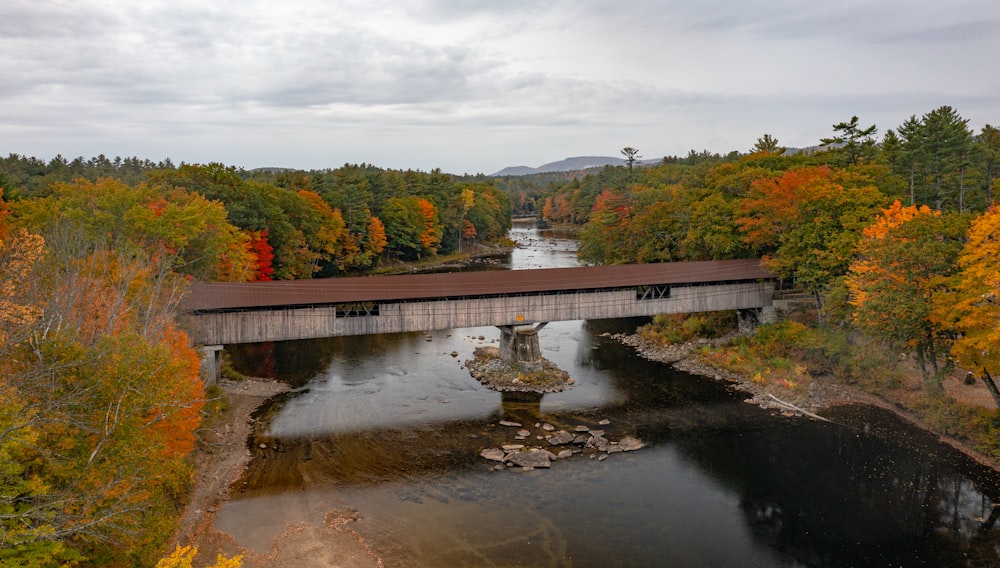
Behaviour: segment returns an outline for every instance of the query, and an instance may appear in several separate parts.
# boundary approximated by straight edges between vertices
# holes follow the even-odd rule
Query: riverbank
[[[289,527],[273,542],[256,549],[268,551],[263,554],[252,552],[238,545],[233,538],[215,527],[215,513],[239,489],[237,485],[250,459],[248,444],[255,427],[254,412],[268,400],[290,390],[286,384],[270,379],[248,378],[236,381],[224,379],[219,381],[219,387],[227,403],[224,410],[210,417],[201,429],[201,442],[192,457],[195,469],[193,489],[182,519],[176,543],[193,546],[199,551],[194,563],[195,568],[211,565],[219,553],[228,557],[243,555],[243,568],[264,568],[294,566],[325,566],[343,568],[376,568],[382,566],[382,561],[348,525],[358,516],[351,512],[333,512],[327,515],[322,527],[301,523]]]
[[[814,381],[808,390],[780,393],[778,400],[772,397],[773,393],[747,376],[711,366],[700,361],[696,353],[698,348],[710,342],[705,340],[669,345],[659,344],[649,341],[637,334],[616,334],[613,338],[635,349],[638,354],[647,359],[668,364],[688,373],[726,382],[736,389],[750,395],[746,402],[790,415],[796,414],[792,407],[821,416],[837,407],[858,404],[873,406],[886,410],[918,428],[933,434],[942,442],[954,448],[979,463],[1000,472],[1000,462],[976,449],[966,441],[937,431],[922,419],[908,406],[923,389],[923,377],[912,361],[900,361],[900,384],[882,396],[867,392],[857,387],[827,379]],[[995,411],[996,406],[987,388],[980,382],[966,384],[964,371],[956,370],[942,380],[942,387],[948,397],[964,405]],[[844,424],[849,427],[864,428],[864,424]]]

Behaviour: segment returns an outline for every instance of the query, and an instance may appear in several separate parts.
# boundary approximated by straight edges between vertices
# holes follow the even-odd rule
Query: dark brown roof
[[[694,284],[714,282],[768,279],[774,276],[762,268],[759,260],[739,260],[661,263],[525,270],[461,272],[449,273],[335,278],[247,283],[196,283],[180,305],[182,311],[212,310],[407,300],[598,289],[665,284]]]

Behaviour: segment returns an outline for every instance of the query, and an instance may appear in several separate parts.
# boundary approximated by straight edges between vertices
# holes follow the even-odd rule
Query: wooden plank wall
[[[487,326],[520,325],[557,321],[647,316],[663,313],[683,313],[771,307],[773,282],[749,282],[743,283],[671,287],[670,298],[638,301],[635,290],[627,290],[484,298],[380,304],[378,316],[337,317],[335,307],[308,307],[261,311],[191,314],[181,315],[182,324],[198,345],[217,345],[324,337],[418,331]]]

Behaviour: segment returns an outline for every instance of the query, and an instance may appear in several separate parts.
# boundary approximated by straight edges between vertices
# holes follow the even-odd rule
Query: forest
[[[44,162],[14,154],[0,161],[0,447],[0,566],[151,566],[164,554],[193,478],[188,456],[198,442],[201,416],[214,397],[203,388],[198,357],[186,335],[174,325],[175,307],[191,281],[258,281],[344,275],[399,261],[431,258],[501,241],[511,226],[511,206],[506,194],[483,182],[464,183],[440,172],[388,171],[361,164],[317,172],[244,172],[220,164],[192,165],[98,158]]]
[[[106,157],[44,160],[13,154],[0,160],[0,562],[26,566],[149,566],[164,556],[193,477],[188,455],[198,443],[200,421],[215,403],[200,381],[197,356],[185,333],[174,325],[175,307],[191,281],[256,281],[339,276],[367,272],[387,264],[436,258],[503,241],[515,213],[579,228],[580,258],[594,265],[761,257],[784,289],[808,296],[814,321],[784,323],[716,358],[721,366],[738,360],[757,380],[802,389],[809,374],[835,373],[854,378],[871,370],[855,361],[831,368],[836,349],[862,351],[861,336],[884,352],[914,353],[929,393],[934,393],[943,373],[957,365],[991,383],[999,359],[1000,211],[993,207],[1000,160],[1000,130],[988,125],[975,133],[954,108],[943,106],[881,133],[856,117],[833,124],[830,134],[810,150],[787,150],[770,133],[761,136],[748,152],[691,152],[685,157],[666,157],[655,165],[628,164],[589,172],[523,177],[452,176],[447,173],[385,170],[366,164],[312,171],[265,169],[246,171],[214,162],[204,165]],[[995,439],[994,413],[980,424]],[[744,366],[753,355],[762,362],[754,369]]]
[[[785,286],[812,295],[821,323],[850,324],[866,334],[914,351],[929,380],[958,359],[967,369],[987,373],[996,354],[987,352],[988,338],[970,344],[995,316],[993,302],[979,301],[996,289],[1000,272],[997,258],[985,251],[999,212],[992,207],[1000,152],[1000,131],[988,124],[975,134],[953,108],[945,106],[911,119],[877,139],[875,125],[862,126],[857,116],[834,126],[821,151],[787,153],[770,134],[761,137],[748,155],[700,160],[693,166],[672,159],[652,168],[613,168],[560,186],[544,197],[541,216],[546,220],[580,224],[580,257],[587,262],[605,264],[760,257]]]

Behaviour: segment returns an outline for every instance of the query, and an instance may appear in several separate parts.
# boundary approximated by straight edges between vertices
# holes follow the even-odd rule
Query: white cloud
[[[638,146],[644,155],[686,154],[687,149],[746,150],[766,131],[787,145],[811,145],[831,132],[831,125],[856,114],[882,131],[946,103],[977,125],[1000,122],[999,78],[991,71],[1000,42],[1000,7],[989,0],[919,5],[899,0],[829,3],[777,0],[764,4],[725,0],[621,3],[606,1],[497,2],[458,0],[320,2],[202,2],[193,0],[129,2],[7,0],[0,9],[0,77],[0,151],[40,156],[117,154],[200,162],[219,161],[242,166],[281,165],[322,168],[359,160],[387,167],[491,172],[509,164],[537,164],[576,154],[614,154],[624,145]]]

